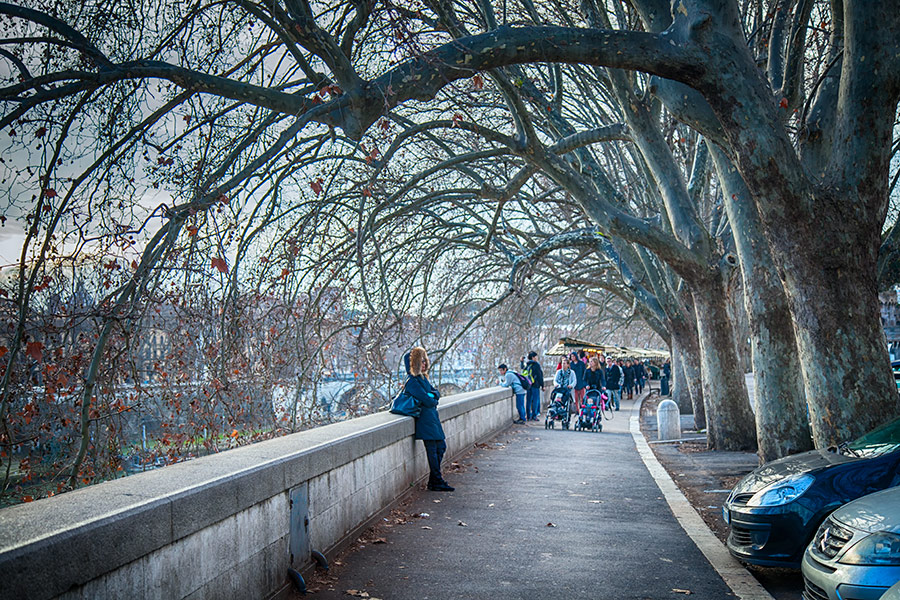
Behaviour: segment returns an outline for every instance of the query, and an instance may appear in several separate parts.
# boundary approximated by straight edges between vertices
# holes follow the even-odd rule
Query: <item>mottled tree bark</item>
[[[691,412],[694,416],[696,429],[701,429],[705,427],[707,418],[702,385],[700,347],[695,323],[681,322],[673,324],[672,334],[673,358],[672,372],[674,377],[678,378],[678,384],[673,390],[673,396],[683,413]],[[676,352],[679,359],[677,363],[674,362]]]
[[[764,236],[756,208],[743,181],[730,162],[718,148],[710,147],[724,194],[726,211],[731,225],[743,279],[743,297],[749,320],[753,370],[755,377],[755,416],[760,458],[765,462],[790,454],[811,449],[812,441],[808,420],[802,374],[788,302]]]
[[[785,284],[795,322],[805,385],[810,402],[811,419],[817,447],[823,447],[856,437],[900,413],[900,409],[880,319],[875,268],[876,251],[873,243],[852,256],[835,257],[828,245],[818,242],[822,254],[792,256],[783,267],[786,279]],[[850,238],[841,228],[837,216],[823,217],[828,222],[814,231],[804,228],[810,237],[823,239]]]
[[[669,390],[671,398],[678,405],[680,414],[692,414],[691,396],[688,388],[682,366],[681,351],[677,344],[673,342],[670,347],[671,359],[671,377],[669,383]]]
[[[876,273],[881,227],[888,207],[887,182],[894,117],[900,91],[895,41],[900,19],[895,3],[886,1],[856,2],[843,2],[843,54],[838,85],[830,99],[824,91],[813,101],[812,113],[824,103],[827,116],[811,124],[800,156],[775,107],[772,88],[759,76],[755,59],[743,41],[739,23],[726,12],[717,13],[710,27],[680,29],[689,39],[710,46],[711,68],[699,86],[722,125],[731,155],[757,206],[765,235],[782,279],[792,315],[816,447],[823,447],[853,438],[896,416],[900,409],[900,400],[892,377],[879,314]],[[687,2],[694,19],[708,14],[706,1]],[[822,139],[833,140],[828,146],[819,146]]]
[[[706,401],[707,436],[709,448],[719,450],[753,450],[757,449],[755,421],[750,406],[743,374],[736,367],[737,357],[731,325],[728,319],[724,288],[721,278],[718,274],[696,284],[693,291],[698,330],[704,399],[715,398],[716,402]]]

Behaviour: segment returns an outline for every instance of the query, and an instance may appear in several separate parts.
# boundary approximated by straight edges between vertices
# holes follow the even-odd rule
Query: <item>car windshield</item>
[[[857,456],[874,457],[900,449],[900,417],[881,426],[862,436],[856,440],[844,445],[848,452],[847,453]]]

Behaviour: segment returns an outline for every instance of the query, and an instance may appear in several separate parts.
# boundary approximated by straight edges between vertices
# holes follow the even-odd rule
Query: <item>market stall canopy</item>
[[[660,350],[635,348],[631,347],[617,347],[619,351],[619,355],[626,357],[639,358],[665,358],[669,357],[669,352]]]
[[[551,356],[563,356],[575,351],[583,350],[586,352],[601,353],[605,353],[610,346],[596,344],[582,340],[568,338],[561,338],[557,344],[545,354]]]
[[[568,338],[561,338],[557,344],[545,354],[549,356],[564,356],[574,351],[583,350],[588,353],[600,353],[614,357],[631,358],[664,359],[670,355],[667,351],[651,349],[644,349],[629,347],[619,346],[612,344],[597,344],[590,342],[566,337]]]

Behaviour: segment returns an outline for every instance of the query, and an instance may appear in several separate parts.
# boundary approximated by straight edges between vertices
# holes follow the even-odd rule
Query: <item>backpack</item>
[[[529,383],[529,387],[533,386],[535,382],[534,377],[532,373],[532,367],[533,363],[529,363],[523,371],[522,375]]]
[[[518,372],[513,372],[516,377],[518,378],[519,382],[526,391],[530,390],[532,386],[532,382],[527,378],[521,374],[517,373]]]

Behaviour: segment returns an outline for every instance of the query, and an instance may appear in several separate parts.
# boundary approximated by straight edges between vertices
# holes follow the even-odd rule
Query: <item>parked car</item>
[[[882,596],[880,600],[900,600],[900,580],[889,589],[883,596]]]
[[[900,419],[896,419],[851,442],[829,450],[816,450],[780,459],[763,465],[741,479],[733,489],[723,507],[723,517],[730,529],[727,544],[729,551],[740,560],[754,565],[799,568],[804,550],[821,523],[834,509],[862,496],[900,484]]]
[[[900,581],[900,486],[860,498],[837,509],[826,519],[805,551],[802,566],[805,587],[804,592],[805,600],[880,600],[891,586]]]
[[[892,361],[891,365],[893,374],[898,390],[900,390],[900,361]]]

